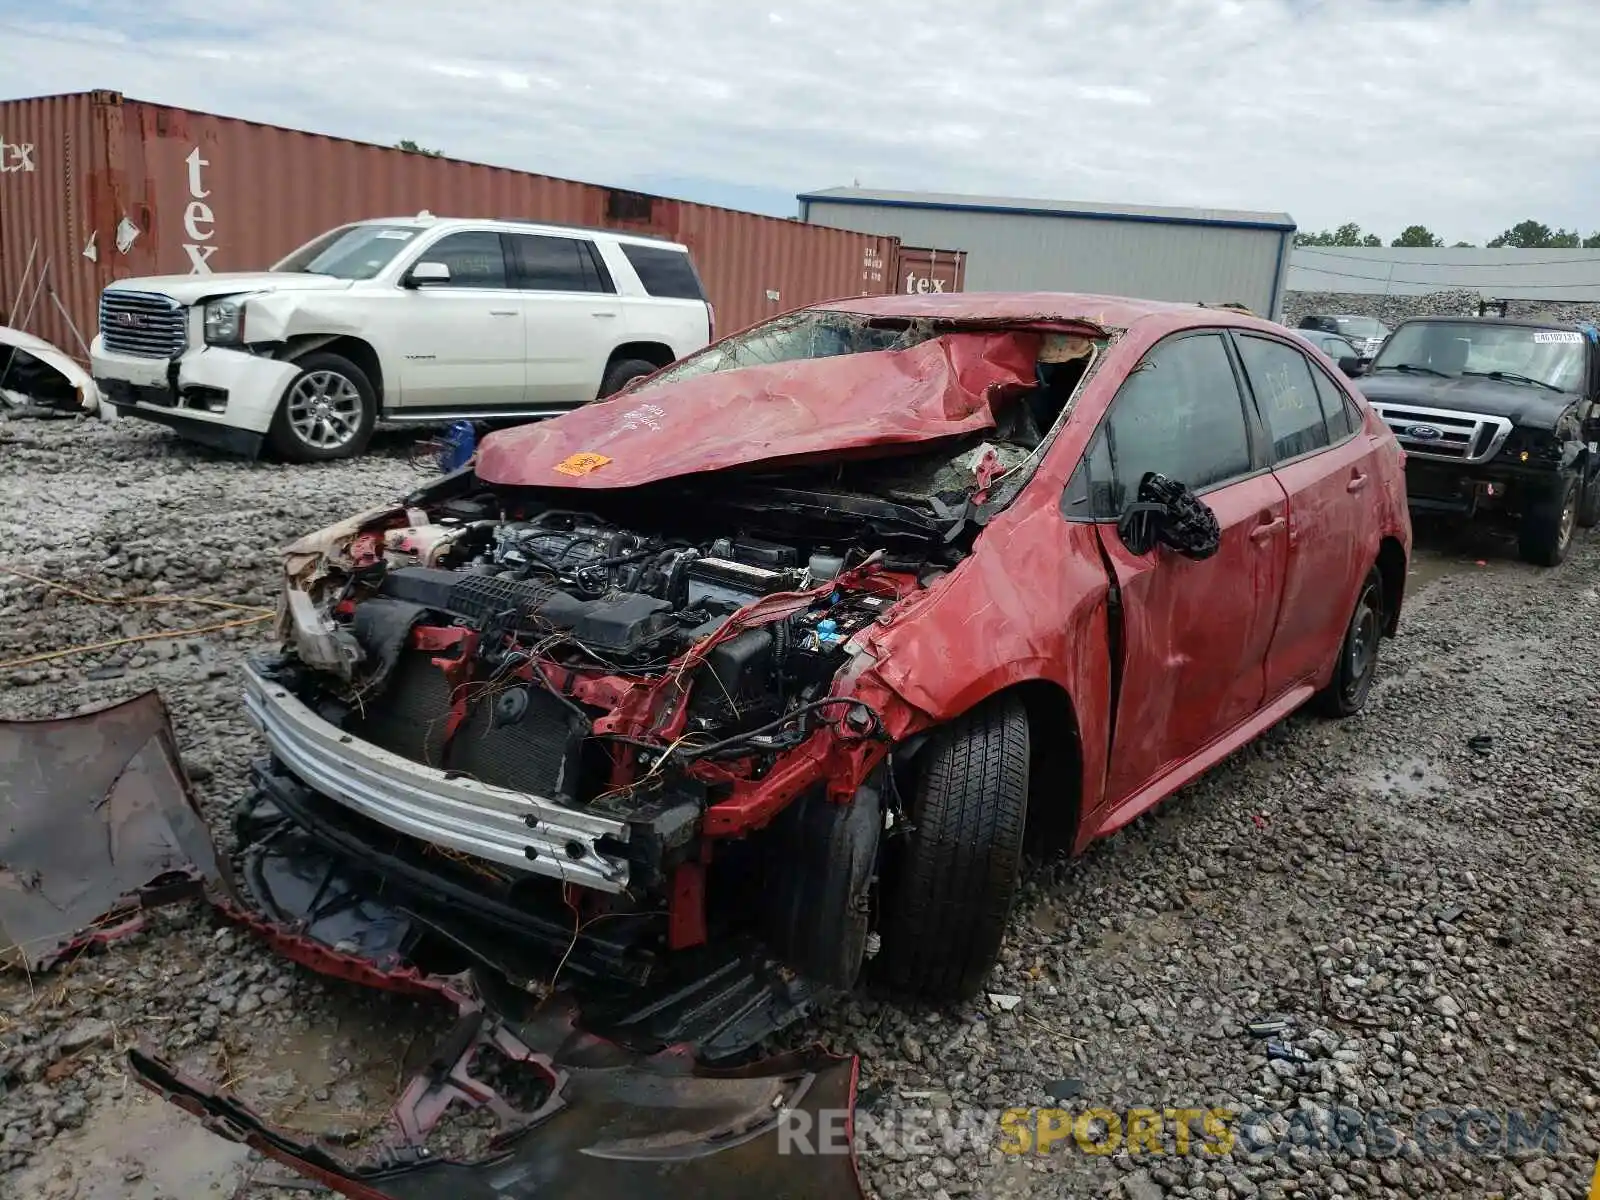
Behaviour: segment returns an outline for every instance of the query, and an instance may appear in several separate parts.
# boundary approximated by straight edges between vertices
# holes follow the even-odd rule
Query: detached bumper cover
[[[630,828],[625,822],[578,811],[547,799],[488,785],[414,762],[356,738],[318,716],[283,687],[246,668],[244,697],[247,712],[263,733],[274,756],[313,790],[395,831],[457,851],[604,892],[621,893],[629,883],[629,862],[600,846],[603,838],[619,846],[629,840]]]
[[[641,1057],[573,1029],[569,1014],[554,1011],[517,1026],[469,1007],[424,1074],[413,1080],[394,1110],[395,1138],[366,1165],[351,1165],[267,1122],[219,1087],[181,1073],[167,1062],[141,1051],[131,1052],[130,1065],[141,1083],[198,1118],[215,1134],[259,1151],[345,1196],[366,1200],[544,1200],[611,1200],[618,1196],[644,1200],[746,1200],[848,1200],[862,1195],[849,1142],[856,1063],[817,1052],[788,1055],[729,1072],[696,1068],[675,1051]],[[430,1150],[429,1137],[449,1120],[451,1105],[488,1110],[503,1131],[469,1162]],[[488,1050],[540,1085],[535,1108],[519,1109],[473,1073],[476,1060]],[[828,1153],[801,1153],[801,1148],[817,1145],[817,1130],[829,1130]]]

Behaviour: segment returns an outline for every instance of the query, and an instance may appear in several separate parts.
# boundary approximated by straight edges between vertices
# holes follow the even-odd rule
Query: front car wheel
[[[364,451],[376,420],[376,396],[368,377],[357,365],[338,355],[318,352],[300,360],[301,372],[290,384],[279,407],[268,435],[273,448],[283,457],[296,462],[326,461],[354,456]]]

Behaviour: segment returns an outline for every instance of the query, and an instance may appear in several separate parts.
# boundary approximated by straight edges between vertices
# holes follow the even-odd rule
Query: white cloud
[[[728,0],[553,0],[436,5],[415,0],[235,0],[226,6],[183,0],[153,6],[117,0],[77,0],[69,15],[49,0],[0,18],[0,89],[13,96],[111,87],[141,98],[382,142],[409,138],[462,157],[624,185],[645,179],[709,180],[789,192],[859,180],[869,186],[1290,211],[1307,229],[1353,220],[1387,236],[1418,220],[1450,239],[1482,240],[1524,217],[1594,229],[1600,77],[1593,71],[1589,7],[1565,0],[1083,0],[1039,6],[1025,0],[773,0],[759,7]]]

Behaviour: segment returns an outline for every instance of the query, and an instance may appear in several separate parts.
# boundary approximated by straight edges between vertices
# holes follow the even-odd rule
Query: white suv
[[[686,247],[654,238],[552,225],[436,218],[425,212],[413,218],[365,221],[337,228],[303,246],[266,272],[136,278],[118,281],[100,297],[100,329],[91,348],[94,378],[117,413],[161,422],[200,442],[252,455],[265,443],[292,461],[344,458],[363,451],[376,421],[424,422],[545,416],[603,397],[710,342],[714,318]]]

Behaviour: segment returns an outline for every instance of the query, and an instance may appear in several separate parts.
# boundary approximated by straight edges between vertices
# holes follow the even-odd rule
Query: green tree
[[[1549,246],[1554,232],[1545,224],[1529,219],[1518,223],[1487,243],[1490,248],[1537,248]]]
[[[1295,240],[1297,245],[1308,246],[1332,246],[1351,247],[1367,245],[1371,246],[1382,245],[1381,240],[1374,235],[1363,235],[1359,225],[1352,222],[1343,224],[1331,232],[1326,230],[1316,233],[1297,233]]]
[[[395,144],[395,148],[405,151],[432,157],[442,157],[444,153],[440,150],[427,148],[410,139],[403,139]]]
[[[1474,248],[1474,244],[1469,242],[1459,241],[1453,244],[1453,248]]]
[[[1419,224],[1414,224],[1403,229],[1399,236],[1392,241],[1391,246],[1396,247],[1419,248],[1436,248],[1444,245],[1443,239],[1436,236],[1427,228]]]
[[[1593,249],[1600,248],[1600,231],[1582,239],[1582,248]]]
[[[1581,244],[1581,238],[1577,230],[1558,229],[1545,245],[1551,248],[1579,248]]]

